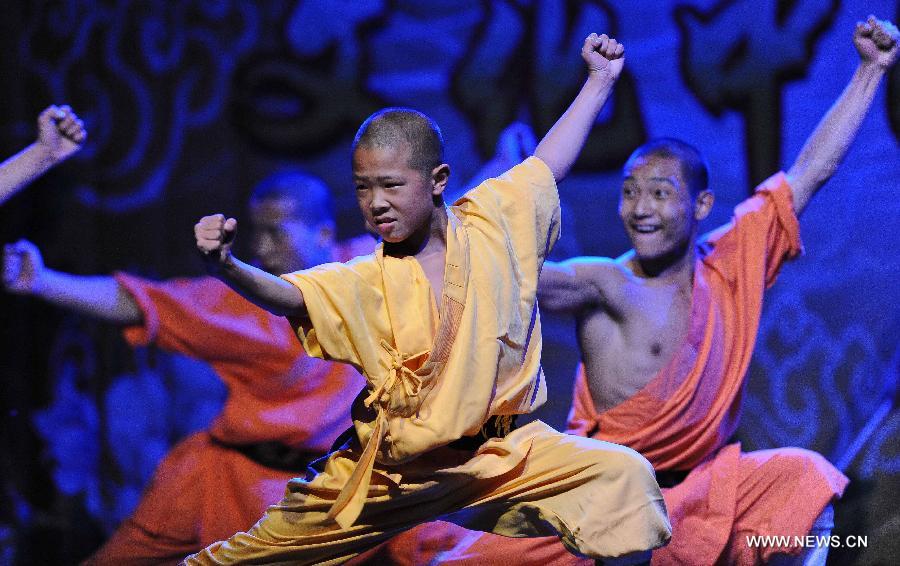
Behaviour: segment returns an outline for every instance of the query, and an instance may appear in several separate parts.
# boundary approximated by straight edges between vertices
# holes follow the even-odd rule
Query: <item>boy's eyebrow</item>
[[[400,175],[382,175],[373,177],[374,180],[382,182],[392,180],[402,180],[404,176]],[[353,174],[353,180],[365,180],[371,178],[364,175]]]

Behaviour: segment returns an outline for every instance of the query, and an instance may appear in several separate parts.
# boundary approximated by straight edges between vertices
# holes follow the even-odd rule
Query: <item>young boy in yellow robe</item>
[[[559,204],[556,183],[568,173],[622,68],[624,47],[615,40],[591,33],[581,50],[590,74],[577,97],[529,158],[499,178],[487,180],[448,208],[441,199],[450,174],[439,129],[427,116],[409,109],[384,109],[364,121],[353,143],[353,175],[360,211],[384,241],[374,253],[343,264],[333,263],[275,278],[238,260],[231,253],[237,222],[221,215],[203,217],[195,228],[197,243],[213,273],[253,302],[292,321],[308,354],[352,364],[366,376],[367,385],[352,405],[354,427],[343,445],[313,465],[307,477],[290,481],[285,496],[248,533],[239,533],[186,559],[191,564],[271,563],[339,563],[414,525],[440,517],[470,528],[516,537],[556,534],[571,552],[598,559],[644,560],[670,537],[670,526],[652,468],[637,452],[614,444],[561,434],[538,420],[513,431],[513,416],[531,412],[546,400],[546,388],[540,365],[541,336],[535,289],[543,261],[558,236]]]

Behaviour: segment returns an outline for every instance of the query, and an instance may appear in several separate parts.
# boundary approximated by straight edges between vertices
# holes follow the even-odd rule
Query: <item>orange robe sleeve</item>
[[[774,283],[781,267],[785,261],[795,258],[803,252],[798,220],[794,211],[792,191],[784,173],[778,173],[757,187],[755,195],[736,207],[733,219],[730,223],[708,234],[704,239],[703,249],[707,256],[705,262],[720,273],[733,288],[747,288],[756,292],[758,279],[762,277],[766,289]]]
[[[161,348],[207,362],[228,387],[229,393],[222,411],[211,425],[210,432],[217,440],[231,444],[243,444],[273,441],[318,453],[327,451],[334,439],[350,425],[349,411],[353,396],[346,391],[358,390],[364,382],[361,376],[351,368],[321,361],[305,355],[287,320],[256,307],[213,278],[181,279],[158,282],[120,273],[115,278],[135,299],[143,315],[143,324],[124,328],[123,335],[130,344],[138,346],[154,343]],[[316,415],[316,419],[297,419],[302,414]]]

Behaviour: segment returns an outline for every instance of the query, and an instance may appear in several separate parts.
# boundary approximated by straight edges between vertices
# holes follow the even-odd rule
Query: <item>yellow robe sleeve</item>
[[[490,325],[480,323],[480,331],[501,343],[500,358],[489,414],[528,413],[546,400],[546,388],[540,367],[541,338],[540,333],[540,319],[536,299],[537,280],[544,260],[559,236],[560,208],[556,183],[550,170],[539,158],[531,157],[497,178],[489,179],[467,193],[454,205],[453,210],[463,222],[469,235],[472,267],[471,282],[481,295],[494,304],[486,309],[493,321]]]
[[[499,177],[488,179],[462,196],[455,206],[470,227],[483,231],[486,236],[506,240],[516,261],[529,275],[538,273],[546,257],[559,237],[560,221],[560,206],[556,183],[550,169],[538,157],[530,157]]]
[[[290,321],[308,354],[317,357],[351,364],[359,369],[377,367],[380,345],[377,337],[390,334],[388,318],[385,314],[384,297],[380,287],[380,276],[373,255],[358,257],[346,264],[332,263],[280,276],[301,290],[309,316],[308,320],[298,319]]]

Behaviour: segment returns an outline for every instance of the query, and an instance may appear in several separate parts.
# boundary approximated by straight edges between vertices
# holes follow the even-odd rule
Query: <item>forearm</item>
[[[804,145],[796,160],[787,173],[794,192],[793,199],[796,212],[800,213],[813,195],[834,173],[850,147],[869,108],[886,70],[874,64],[860,63],[851,80],[840,96],[819,123]]]
[[[557,182],[565,178],[576,160],[599,113],[612,91],[615,80],[606,73],[591,73],[571,105],[539,143],[534,154],[549,166]]]
[[[40,282],[32,294],[53,305],[111,323],[121,325],[135,325],[143,322],[143,314],[134,299],[114,278],[107,276],[82,276],[67,274],[46,269],[40,276]]]
[[[246,299],[260,307],[277,315],[286,316],[306,316],[306,312],[302,294],[298,288],[284,280],[243,262],[230,255],[228,259],[220,266],[214,275]]]
[[[56,164],[50,152],[37,143],[33,143],[15,155],[9,158],[0,165],[0,203],[5,201],[25,186],[39,177]]]

